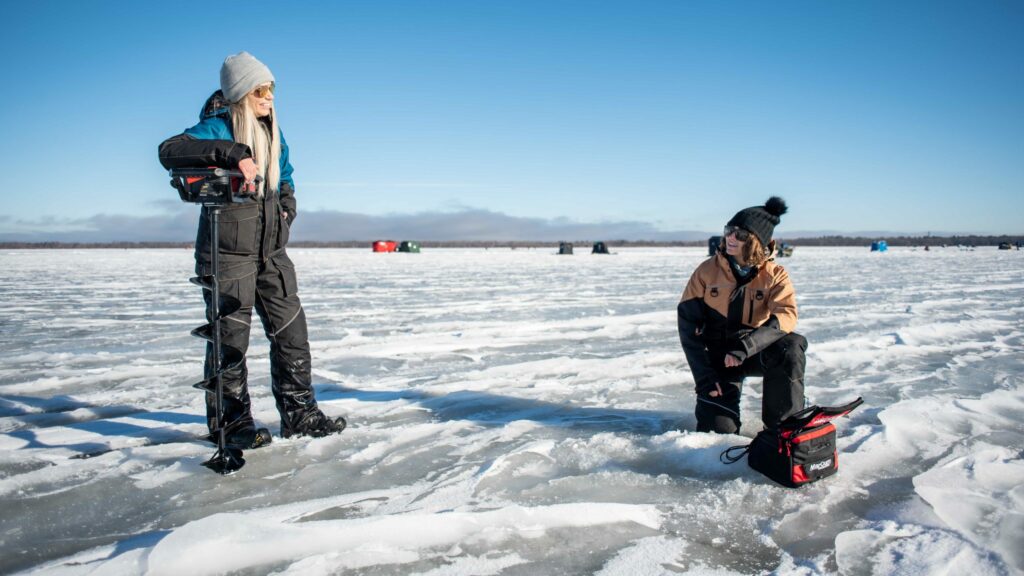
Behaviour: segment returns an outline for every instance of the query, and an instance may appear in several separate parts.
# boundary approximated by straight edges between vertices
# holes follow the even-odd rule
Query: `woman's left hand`
[[[726,354],[724,362],[726,368],[731,368],[740,366],[743,362],[731,354]]]

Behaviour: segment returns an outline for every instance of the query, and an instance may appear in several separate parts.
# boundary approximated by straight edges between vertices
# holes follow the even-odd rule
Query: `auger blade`
[[[212,394],[216,394],[216,378],[209,378],[194,384],[193,383],[193,388],[199,389]]]
[[[201,287],[206,290],[212,290],[213,286],[213,281],[214,277],[211,275],[204,276],[200,276],[192,277],[188,280],[194,284]]]
[[[219,314],[221,318],[228,316],[238,311],[241,307],[241,302],[236,298],[227,294],[221,293],[219,304]]]
[[[242,450],[229,448],[217,451],[211,459],[202,463],[202,465],[222,475],[227,475],[235,472],[244,466],[245,460],[242,456]]]
[[[225,344],[221,344],[221,373],[235,369],[244,362],[245,356],[242,351],[232,346]]]
[[[204,324],[192,330],[190,333],[193,336],[201,338],[210,342],[213,342],[213,329],[211,324]]]

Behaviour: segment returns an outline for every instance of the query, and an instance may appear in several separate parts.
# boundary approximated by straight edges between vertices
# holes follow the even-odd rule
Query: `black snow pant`
[[[249,343],[252,309],[256,309],[270,344],[271,387],[281,419],[282,429],[288,428],[293,422],[299,422],[305,413],[316,408],[311,378],[311,358],[305,314],[297,294],[297,284],[294,266],[284,250],[279,250],[263,263],[252,261],[222,261],[219,266],[219,282],[222,295],[221,306],[235,298],[241,307],[221,319],[221,340],[223,345],[233,347],[241,353],[241,361],[222,375],[225,422],[229,435],[247,435],[255,431],[248,388],[245,356]],[[206,393],[208,425],[212,433],[216,426],[216,394]],[[206,355],[206,378],[212,377],[211,365],[214,346],[209,342]],[[199,261],[196,267],[197,275],[208,275],[212,270],[208,263]],[[210,307],[211,295],[204,290],[208,319],[212,319]],[[225,358],[230,356],[225,349]]]
[[[708,349],[710,359],[717,368],[721,393],[717,397],[710,394],[718,390],[714,388],[703,390],[698,394],[695,411],[697,420],[697,432],[738,433],[741,425],[740,414],[740,399],[743,379],[748,376],[763,376],[762,421],[767,428],[775,428],[782,420],[804,408],[804,388],[805,354],[808,343],[804,337],[795,333],[789,333],[757,354],[747,358],[739,367],[724,368],[725,351]]]

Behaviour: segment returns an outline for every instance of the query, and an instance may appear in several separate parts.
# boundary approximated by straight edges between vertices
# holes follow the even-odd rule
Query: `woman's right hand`
[[[242,173],[247,184],[251,183],[260,173],[259,166],[254,162],[252,158],[245,158],[238,163],[238,168]]]

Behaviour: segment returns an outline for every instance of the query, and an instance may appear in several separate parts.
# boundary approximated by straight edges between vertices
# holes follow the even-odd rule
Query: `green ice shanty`
[[[420,243],[417,241],[402,241],[399,245],[397,249],[398,252],[416,253],[420,253],[421,249]]]

